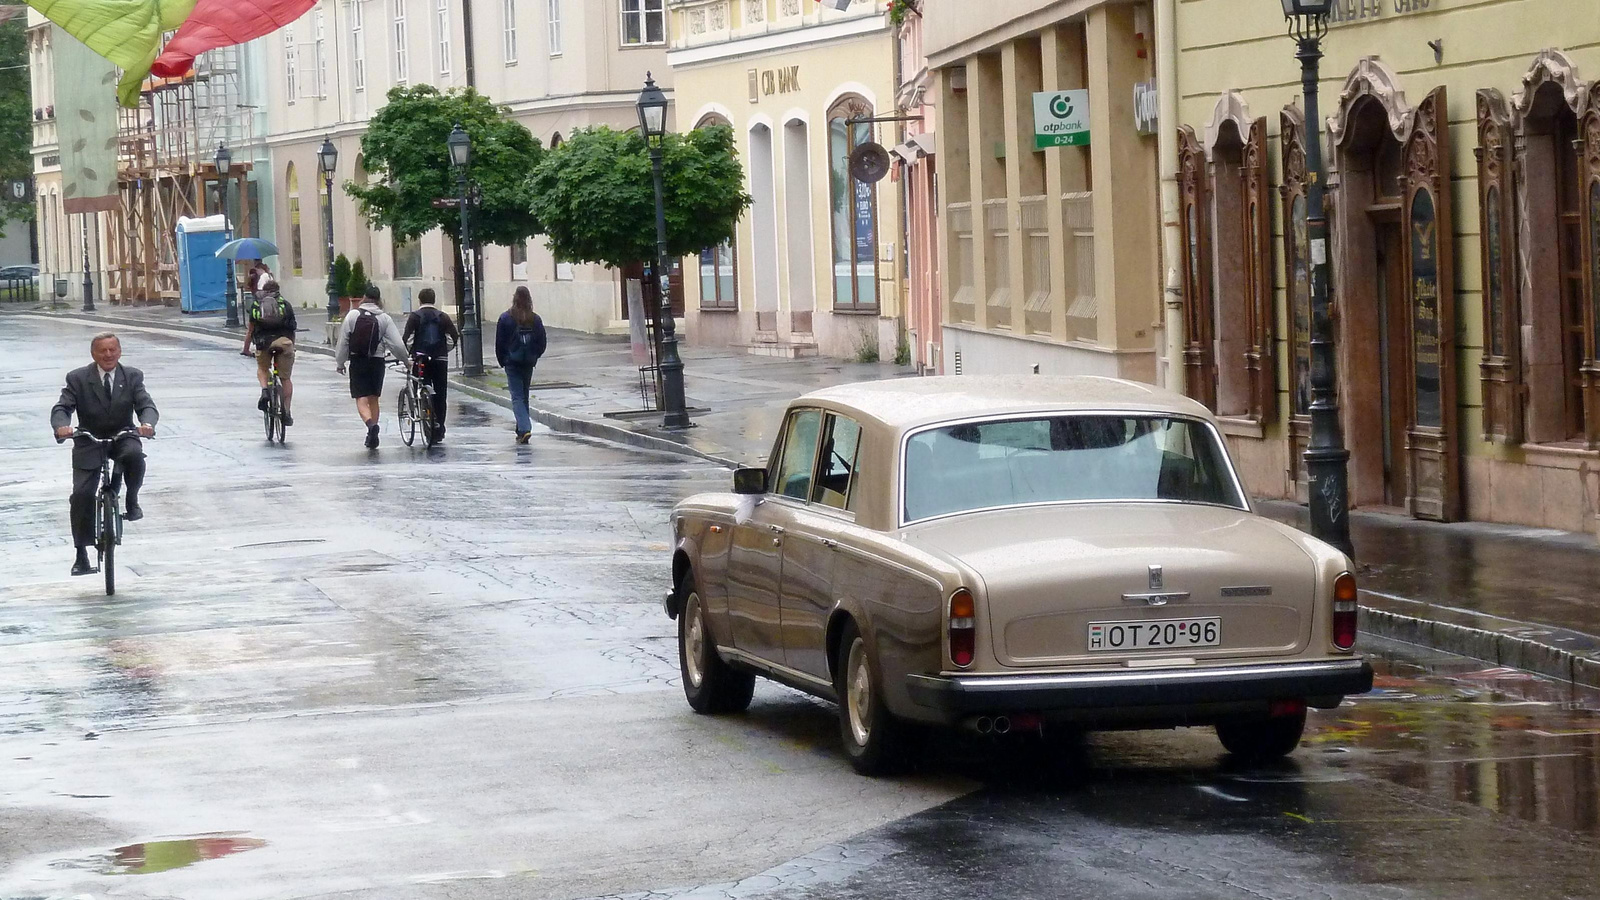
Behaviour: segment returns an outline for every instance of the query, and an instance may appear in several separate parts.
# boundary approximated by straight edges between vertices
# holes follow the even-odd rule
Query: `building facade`
[[[1178,183],[1182,239],[1172,265],[1182,273],[1184,342],[1173,380],[1222,416],[1254,494],[1304,498],[1302,454],[1308,437],[1311,248],[1305,234],[1306,146],[1318,134],[1324,142],[1332,236],[1330,260],[1341,413],[1349,448],[1352,504],[1437,521],[1473,520],[1600,532],[1600,161],[1600,21],[1561,0],[1517,0],[1492,5],[1449,0],[1338,0],[1324,48],[1321,129],[1309,129],[1298,88],[1299,67],[1275,5],[1251,0],[1209,0],[1177,7]]]
[[[938,374],[942,373],[943,319],[938,228],[937,109],[934,100],[935,85],[924,50],[924,24],[920,5],[907,8],[898,27],[898,73],[897,107],[909,119],[902,125],[903,142],[894,147],[895,180],[899,185],[905,214],[906,314],[909,360],[920,373]]]
[[[896,182],[857,180],[848,166],[852,150],[870,141],[893,146],[898,125],[871,120],[896,114],[896,38],[881,0],[857,0],[841,12],[814,0],[670,0],[673,68],[681,127],[731,126],[754,202],[729,245],[708,249],[685,269],[688,340],[701,344],[748,347],[752,353],[777,356],[825,355],[861,359],[895,359],[909,340],[903,333],[904,258],[901,201]]]
[[[991,0],[978,4],[934,1],[923,9],[925,52],[937,86],[940,225],[938,240],[944,318],[942,333],[943,371],[953,374],[1001,373],[1100,374],[1153,382],[1158,376],[1163,324],[1158,260],[1157,141],[1136,126],[1135,88],[1153,78],[1151,10],[1149,4],[1052,0]]]
[[[326,135],[340,151],[332,201],[334,251],[362,261],[369,277],[398,310],[410,309],[417,291],[430,286],[443,298],[454,297],[453,246],[442,233],[431,233],[414,242],[396,242],[386,230],[369,228],[341,185],[368,177],[360,158],[360,138],[391,86],[427,83],[443,89],[471,86],[504,107],[548,148],[576,129],[605,125],[621,129],[637,127],[635,102],[650,71],[670,94],[664,0],[322,0],[309,13],[266,39],[275,49],[270,76],[276,86],[269,97],[271,164],[278,181],[272,204],[283,253],[279,261],[280,280],[297,301],[324,302],[328,260],[323,210],[328,201],[326,184],[317,166],[317,151]],[[537,237],[520,247],[483,247],[483,317],[491,319],[508,307],[515,287],[527,285],[546,324],[597,333],[626,331],[621,274],[603,267],[559,262]]]

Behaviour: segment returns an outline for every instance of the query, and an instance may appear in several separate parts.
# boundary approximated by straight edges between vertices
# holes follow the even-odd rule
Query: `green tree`
[[[569,140],[546,154],[529,179],[533,215],[540,221],[556,258],[619,267],[657,257],[652,166],[645,138],[635,132],[619,132],[603,126],[573,133]],[[664,190],[669,251],[675,257],[688,256],[730,240],[743,213],[753,201],[743,188],[743,171],[735,153],[732,129],[720,125],[667,136],[664,145]]]
[[[11,76],[0,80],[0,180],[29,177],[33,172],[30,71],[26,46],[26,19],[21,15],[0,23],[0,67],[9,71]],[[17,201],[9,198],[0,199],[0,225],[13,220],[30,221],[34,218],[34,207],[31,201]]]
[[[509,117],[509,111],[470,88],[441,91],[429,84],[391,88],[385,106],[372,118],[360,145],[369,184],[346,183],[343,190],[358,201],[360,212],[373,227],[390,227],[398,240],[413,240],[437,228],[445,232],[457,247],[452,255],[458,304],[465,284],[461,265],[459,208],[434,206],[434,200],[458,197],[457,173],[451,165],[446,142],[454,125],[460,124],[472,140],[472,155],[467,174],[478,195],[472,230],[476,242],[512,246],[540,233],[539,222],[530,210],[526,177],[545,155],[541,144],[527,129]]]

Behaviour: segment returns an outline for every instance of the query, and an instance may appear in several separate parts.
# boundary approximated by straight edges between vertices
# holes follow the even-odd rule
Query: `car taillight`
[[[1348,572],[1342,574],[1335,580],[1334,589],[1332,627],[1332,642],[1338,649],[1347,650],[1352,649],[1356,641],[1358,616],[1357,587],[1355,577]]]
[[[969,591],[963,588],[953,592],[949,602],[948,631],[949,650],[951,662],[957,667],[966,668],[973,663],[975,655],[975,605],[973,597]]]

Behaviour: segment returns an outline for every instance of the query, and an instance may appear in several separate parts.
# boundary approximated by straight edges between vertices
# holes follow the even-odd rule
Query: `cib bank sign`
[[[1036,149],[1069,146],[1086,146],[1090,144],[1089,105],[1089,92],[1085,89],[1035,93],[1033,99],[1035,126]]]

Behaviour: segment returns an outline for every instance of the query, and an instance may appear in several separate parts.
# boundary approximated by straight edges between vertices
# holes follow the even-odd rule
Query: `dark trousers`
[[[70,503],[72,530],[75,546],[79,548],[92,547],[96,544],[96,497],[99,485],[100,470],[75,468],[73,490]],[[110,455],[119,463],[122,477],[126,484],[126,498],[128,503],[135,503],[146,473],[146,460],[140,444],[132,440],[123,440],[109,448]]]
[[[433,392],[433,410],[434,424],[442,429],[445,424],[447,387],[448,389],[448,357],[425,357],[424,380]]]

